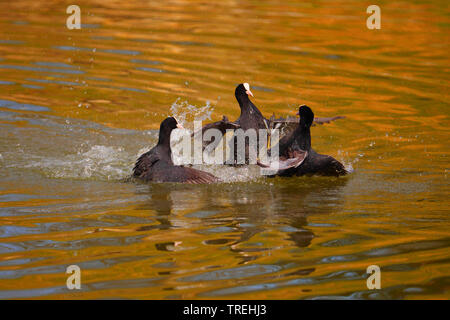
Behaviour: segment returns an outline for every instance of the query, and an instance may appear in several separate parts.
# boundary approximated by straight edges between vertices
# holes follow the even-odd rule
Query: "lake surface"
[[[450,299],[450,243],[449,194],[450,154],[449,41],[450,11],[448,1],[377,1],[381,9],[381,30],[368,30],[365,4],[359,1],[315,1],[307,4],[290,1],[223,1],[211,3],[203,1],[80,1],[82,30],[66,29],[66,5],[58,1],[1,1],[0,34],[0,298],[79,299],[131,298],[146,299]],[[136,157],[156,144],[158,124],[169,115],[177,115],[186,125],[197,116],[214,122],[227,114],[232,121],[240,115],[233,88],[240,82],[250,83],[254,96],[253,101],[265,115],[294,115],[300,103],[309,105],[317,116],[346,115],[346,119],[312,129],[312,145],[318,152],[333,155],[354,172],[343,178],[305,177],[286,179],[260,177],[258,168],[203,166],[226,181],[215,185],[146,184],[127,181]],[[71,291],[66,288],[66,269],[70,264],[81,267],[81,290]],[[377,264],[381,269],[381,290],[368,290],[366,267]]]

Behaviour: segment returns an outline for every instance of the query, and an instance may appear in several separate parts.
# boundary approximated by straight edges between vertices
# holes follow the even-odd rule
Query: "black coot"
[[[252,102],[249,97],[249,95],[253,97],[253,93],[250,91],[250,87],[248,83],[244,83],[238,85],[235,90],[235,96],[239,104],[241,112],[240,117],[235,122],[244,130],[253,129],[257,130],[260,129],[264,129],[268,128],[268,120],[264,117],[260,111]]]
[[[211,174],[206,172],[187,167],[174,165],[171,157],[170,136],[173,129],[182,127],[178,123],[174,117],[168,117],[160,125],[159,137],[158,144],[148,152],[141,155],[138,159],[133,170],[133,177],[154,182],[173,182],[197,184],[200,183],[208,183],[219,182],[218,178]]]
[[[205,125],[202,130],[213,128],[220,130],[224,134],[227,129],[235,129],[242,128],[243,130],[254,129],[262,129],[267,128],[268,120],[262,114],[256,106],[250,101],[249,96],[253,96],[248,83],[244,83],[238,85],[235,89],[235,97],[239,104],[241,111],[240,117],[236,121],[230,122],[226,116],[223,116],[223,120],[219,121]]]
[[[281,170],[275,175],[286,176],[298,175],[296,176],[307,175],[340,176],[348,173],[342,164],[331,156],[319,154],[311,148],[311,137],[310,128],[314,120],[314,114],[308,106],[302,105],[299,109],[300,121],[294,130],[280,140],[279,145],[279,151],[280,159],[289,159],[298,155],[298,153],[305,152],[306,157],[297,167],[293,167],[285,170]]]
[[[230,122],[226,116],[223,116],[223,120],[205,125],[202,129],[202,133],[211,128],[218,129],[224,135],[228,129],[234,129],[232,130],[240,129],[245,130],[252,129],[256,130],[257,140],[258,138],[258,129],[267,129],[270,121],[266,119],[255,105],[250,101],[249,96],[253,96],[248,83],[242,83],[237,86],[235,90],[235,96],[239,104],[241,111],[240,117],[236,121]],[[235,136],[230,143],[234,144],[234,158],[227,160],[227,164],[235,164],[238,162],[237,149],[237,141]],[[255,146],[250,146],[246,140],[245,147],[245,164],[249,162],[249,147],[255,148],[255,152],[258,150],[259,140]],[[221,140],[212,142],[203,141],[203,149],[210,145],[214,148],[219,144]]]
[[[238,151],[238,145],[236,135],[231,142],[234,144],[234,157],[232,163],[238,164],[244,162],[247,164],[250,162],[250,148],[252,148],[255,155],[259,154],[258,153],[260,143],[259,138],[259,129],[269,129],[269,121],[264,117],[260,111],[252,102],[248,96],[253,96],[248,83],[238,84],[235,90],[235,96],[239,104],[241,112],[239,118],[235,122],[243,131],[251,130],[255,130],[255,134],[257,138],[256,145],[251,145],[245,140],[245,154],[243,158],[240,158],[237,153]],[[268,130],[266,134],[270,134]]]
[[[283,118],[275,119],[275,115],[269,119],[265,118],[257,107],[252,102],[248,96],[253,96],[248,83],[240,83],[235,89],[235,97],[239,104],[241,112],[239,117],[236,121],[231,122],[225,117],[220,121],[206,125],[202,128],[202,132],[204,132],[208,129],[213,128],[220,130],[224,135],[227,129],[237,129],[241,128],[245,131],[251,129],[255,129],[258,140],[256,145],[251,147],[255,149],[256,155],[259,148],[259,140],[258,129],[267,129],[268,139],[270,139],[270,130],[275,128],[278,129],[283,129],[283,131],[288,131],[298,125],[298,118]],[[313,119],[315,123],[323,124],[344,117],[338,116],[337,117],[325,118],[315,118]],[[237,143],[236,137],[230,142],[234,144],[234,157],[231,162],[236,163],[238,158],[237,155]],[[246,141],[245,148],[245,163],[249,163],[249,145]],[[203,140],[203,150],[211,143]],[[220,141],[214,141],[211,145],[215,148]],[[226,163],[230,163],[229,159]]]

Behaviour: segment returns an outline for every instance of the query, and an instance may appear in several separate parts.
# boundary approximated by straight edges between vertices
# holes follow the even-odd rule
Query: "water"
[[[449,210],[449,38],[449,9],[446,1],[379,2],[382,12],[382,30],[367,30],[365,6],[357,1],[300,3],[294,2],[224,1],[213,3],[185,1],[145,2],[111,2],[79,1],[83,25],[81,31],[65,29],[66,8],[57,2],[36,2],[28,1],[0,2],[1,11],[9,13],[0,17],[0,298],[135,298],[174,299],[221,298],[292,299],[304,298],[385,299],[449,298],[450,253]],[[218,121],[224,113],[233,121],[240,113],[233,94],[236,83],[249,82],[255,95],[253,100],[266,116],[294,114],[299,104],[307,103],[318,116],[345,115],[346,119],[312,129],[313,145],[317,151],[334,156],[355,172],[344,178],[305,177],[288,179],[259,177],[257,168],[203,167],[227,181],[216,185],[153,185],[126,182],[137,156],[156,144],[158,124],[171,113],[187,123],[199,115],[206,121]],[[66,289],[66,268],[74,263],[82,269],[82,289],[75,293]],[[373,264],[381,266],[381,290],[368,290],[366,268]]]

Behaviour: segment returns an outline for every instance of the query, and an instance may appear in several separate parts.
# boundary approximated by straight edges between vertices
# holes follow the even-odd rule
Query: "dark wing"
[[[295,143],[294,131],[292,130],[283,136],[278,141],[274,141],[272,142],[276,145],[274,146],[267,151],[268,155],[272,154],[272,150],[278,150],[278,155],[279,153],[280,157],[290,158],[290,153],[293,148],[292,148]]]
[[[176,166],[173,171],[174,174],[177,178],[178,182],[186,183],[191,184],[207,184],[221,181],[217,177],[207,172],[188,167]]]
[[[268,120],[269,122],[269,128],[272,129],[277,129],[281,130],[282,133],[285,134],[295,129],[297,125],[299,122],[299,118],[295,117],[288,116],[287,118],[281,118],[275,119],[275,115],[271,115],[273,116]]]
[[[156,153],[154,149],[153,149],[148,152],[141,155],[136,162],[134,167],[133,170],[133,176],[136,177],[142,177],[150,170],[151,166],[159,160],[159,158]]]
[[[315,123],[323,125],[325,123],[331,123],[329,122],[334,121],[339,119],[343,119],[346,117],[344,116],[335,116],[333,117],[315,117],[314,119],[313,126],[314,124]]]
[[[285,157],[289,158],[295,156],[291,154],[295,151],[292,150],[298,150],[300,149],[297,144],[296,141],[295,136],[293,131],[291,131],[280,139],[278,145],[278,149],[280,156],[281,157]]]
[[[256,113],[256,117],[260,118],[264,118],[265,119],[260,110],[250,101],[250,106],[252,109],[254,114],[255,113]]]
[[[203,136],[205,132],[209,129],[218,129],[222,134],[222,138],[225,134],[227,132],[225,131],[230,129],[234,130],[240,128],[240,125],[236,122],[230,122],[226,116],[223,116],[222,120],[208,124],[202,127],[201,131],[202,135]],[[209,145],[211,149],[209,150],[214,150],[217,146],[220,143],[221,139],[217,139],[212,142],[208,141],[203,141],[203,150]],[[195,132],[190,136],[194,137],[197,132]]]

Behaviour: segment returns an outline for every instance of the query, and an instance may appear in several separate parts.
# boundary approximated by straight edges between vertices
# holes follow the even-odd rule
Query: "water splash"
[[[133,167],[137,158],[155,146],[158,138],[157,130],[142,131],[108,128],[89,121],[61,118],[56,116],[28,114],[19,112],[2,112],[0,117],[9,123],[21,123],[26,122],[34,125],[27,127],[17,127],[10,125],[9,131],[13,133],[6,136],[9,148],[1,151],[0,160],[3,168],[7,169],[10,174],[26,175],[33,172],[49,178],[78,179],[83,180],[112,181],[123,181],[131,176]],[[250,166],[235,167],[223,165],[208,165],[206,163],[201,165],[194,165],[195,168],[212,173],[225,183],[254,182],[263,182],[265,178],[261,176],[260,168],[254,165]],[[177,115],[182,122],[187,123],[188,119],[205,120],[210,118],[213,109],[209,103],[198,108],[186,102],[179,103],[179,98],[171,107],[172,114]],[[175,164],[180,164],[181,155],[173,152]],[[183,133],[180,129],[173,132],[181,131],[179,137],[174,137],[174,142],[179,141]],[[353,171],[352,164],[344,164],[349,172]],[[28,169],[28,174],[23,170]]]
[[[192,129],[194,120],[198,121],[211,120],[211,115],[214,110],[214,107],[210,105],[208,100],[205,105],[199,107],[191,104],[187,101],[182,101],[178,97],[175,102],[171,105],[170,110],[170,114],[178,119],[184,127],[187,127]]]
[[[116,147],[100,145],[94,145],[87,151],[79,151],[76,153],[67,155],[61,158],[53,158],[49,157],[43,158],[37,158],[24,167],[31,168],[36,168],[43,172],[45,176],[52,178],[90,179],[97,180],[120,180],[128,177],[131,173],[132,164],[134,160],[134,154],[129,153],[121,147]]]
[[[349,173],[353,173],[354,171],[353,165],[352,162],[347,162],[349,163],[343,162],[344,167],[347,172]]]
[[[345,170],[349,173],[353,173],[354,171],[354,169],[353,164],[359,161],[359,159],[357,158],[353,160],[350,159],[349,156],[348,152],[344,152],[341,150],[339,150],[337,151],[338,159],[344,166]]]
[[[240,167],[236,167],[224,165],[202,165],[200,166],[193,166],[196,168],[210,173],[214,175],[219,178],[222,182],[227,183],[248,182],[255,181],[262,178],[259,167],[255,165],[251,165]]]

